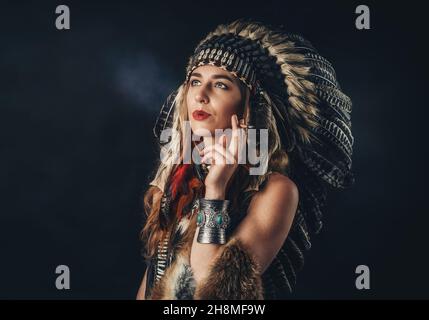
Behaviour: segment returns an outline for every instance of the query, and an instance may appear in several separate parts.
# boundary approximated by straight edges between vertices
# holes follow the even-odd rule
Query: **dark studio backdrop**
[[[302,34],[333,64],[342,88],[353,100],[354,168],[356,183],[350,190],[330,194],[322,232],[312,238],[313,246],[299,275],[294,298],[331,299],[429,298],[429,260],[427,252],[427,227],[429,222],[425,181],[427,109],[426,94],[426,52],[418,47],[424,43],[426,14],[414,2],[318,1],[200,2],[195,3],[154,1],[146,4],[139,1],[25,2],[8,1],[0,4],[0,196],[0,299],[73,299],[134,299],[145,268],[140,252],[139,232],[143,223],[141,199],[159,155],[151,129],[164,98],[183,80],[185,65],[197,42],[218,24],[248,17],[275,25],[284,24],[288,30]],[[61,4],[69,5],[72,29],[60,31],[55,28],[55,7]],[[355,267],[366,264],[370,270],[370,290],[356,290]],[[357,30],[355,9],[360,3],[370,7],[370,30]],[[55,269],[59,264],[70,267],[70,290],[57,290]]]

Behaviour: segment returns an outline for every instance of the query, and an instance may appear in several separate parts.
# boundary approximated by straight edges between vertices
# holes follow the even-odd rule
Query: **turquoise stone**
[[[197,223],[202,223],[203,218],[202,213],[198,213],[197,219]]]
[[[222,215],[217,215],[216,220],[219,225],[222,224],[223,220]]]

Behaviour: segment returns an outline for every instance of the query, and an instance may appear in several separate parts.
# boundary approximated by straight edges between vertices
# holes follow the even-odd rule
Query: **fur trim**
[[[258,267],[254,259],[237,238],[232,238],[225,246],[219,257],[214,262],[207,277],[196,286],[195,299],[210,300],[226,300],[263,299],[263,291],[262,282]]]
[[[166,272],[159,282],[155,284],[149,299],[152,300],[188,300],[192,299],[195,291],[195,282],[192,270],[190,266],[182,255],[179,255],[174,262],[166,271]]]
[[[197,285],[189,262],[189,255],[192,242],[188,246],[177,253],[176,258],[172,264],[166,271],[164,275],[154,286],[151,295],[148,299],[155,300],[184,300],[188,299],[203,300],[220,300],[263,299],[263,291],[262,280],[259,272],[259,268],[249,253],[238,239],[233,238],[224,245],[223,250],[213,263],[207,277],[199,283]]]
[[[155,283],[149,299],[154,300],[165,300],[188,299],[192,299],[195,291],[195,282],[192,270],[190,264],[190,253],[193,239],[196,229],[196,214],[193,218],[189,219],[186,217],[182,218],[178,227],[178,240],[174,242],[175,250],[177,249],[175,258],[170,266],[166,269],[164,274],[160,280]]]

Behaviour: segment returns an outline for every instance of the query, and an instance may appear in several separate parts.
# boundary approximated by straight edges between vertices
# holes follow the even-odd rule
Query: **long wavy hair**
[[[177,164],[177,157],[182,160],[184,129],[184,122],[188,120],[186,97],[189,86],[186,82],[179,87],[175,100],[175,108],[173,118],[173,124],[171,140],[164,148],[164,159],[157,164],[155,177],[144,194],[143,201],[144,210],[146,215],[146,221],[141,233],[141,239],[144,244],[143,252],[145,259],[151,259],[156,253],[156,249],[160,242],[167,235],[172,233],[175,222],[181,219],[185,209],[191,204],[196,197],[204,196],[204,184],[193,174],[192,165],[186,164]],[[263,175],[249,175],[249,165],[240,164],[226,187],[226,196],[231,200],[233,209],[238,207],[237,198],[246,188],[257,189],[267,176],[269,172],[278,172],[287,175],[289,160],[287,153],[283,150],[273,114],[259,115],[268,117],[268,171]],[[247,122],[250,108],[255,101],[246,86],[240,81],[240,88],[242,100],[241,107],[238,116],[243,118]],[[167,191],[169,187],[171,191],[171,200],[170,211],[167,217],[161,216],[161,201],[163,193]],[[259,154],[259,148],[256,153]]]

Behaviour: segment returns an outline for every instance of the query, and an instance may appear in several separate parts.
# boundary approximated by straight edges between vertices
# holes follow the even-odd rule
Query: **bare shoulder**
[[[272,173],[268,178],[267,182],[264,188],[255,194],[250,204],[249,211],[253,216],[258,215],[262,215],[264,219],[271,219],[278,221],[291,220],[294,216],[298,205],[299,193],[297,186],[289,177],[279,173]]]
[[[269,176],[265,187],[261,191],[257,193],[259,199],[270,200],[276,199],[282,201],[280,202],[287,200],[288,202],[292,201],[298,203],[299,193],[297,186],[289,177],[279,173],[275,172]]]
[[[272,184],[280,184],[284,186],[288,186],[290,188],[295,188],[297,191],[297,187],[295,183],[287,176],[277,172],[274,172],[269,175],[267,185]]]

